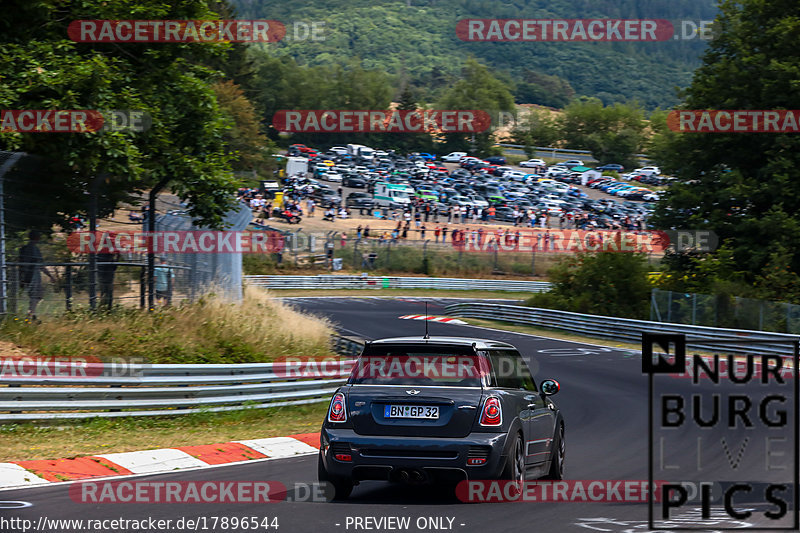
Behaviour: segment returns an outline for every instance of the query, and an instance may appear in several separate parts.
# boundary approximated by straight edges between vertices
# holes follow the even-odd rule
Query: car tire
[[[351,494],[354,485],[352,481],[348,479],[329,475],[324,465],[321,454],[318,457],[318,481],[321,483],[326,483],[330,485],[334,488],[334,492],[332,495],[328,495],[329,501],[346,500]]]
[[[506,464],[501,475],[501,480],[512,481],[518,483],[518,489],[521,493],[525,477],[525,465],[524,442],[521,434],[517,434],[515,442],[507,458]]]
[[[554,438],[554,444],[553,455],[551,458],[551,462],[550,469],[545,479],[554,480],[564,480],[564,474],[565,442],[565,432],[563,423],[560,423],[556,436]]]

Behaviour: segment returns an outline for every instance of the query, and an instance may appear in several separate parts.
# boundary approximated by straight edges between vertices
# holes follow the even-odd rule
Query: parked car
[[[452,152],[440,158],[443,162],[459,162],[463,158],[467,156],[467,152]]]
[[[607,164],[600,166],[597,167],[596,170],[603,171],[613,171],[620,172],[624,170],[624,166],[617,164],[610,163],[612,164]]]
[[[584,165],[583,161],[579,160],[575,159],[577,160],[569,160],[562,163],[560,164],[564,166],[564,167],[571,168],[575,166],[584,166]]]
[[[359,188],[366,188],[367,184],[366,178],[361,177],[351,176],[347,176],[342,179],[342,183],[344,187]]]
[[[486,158],[486,161],[491,164],[500,165],[506,165],[507,162],[505,157],[501,156],[491,156]]]
[[[345,202],[346,207],[361,208],[368,209],[373,207],[374,202],[372,198],[368,193],[360,192],[353,192],[348,195]]]
[[[650,175],[657,175],[661,174],[660,168],[655,166],[644,166],[646,167],[639,168],[634,170],[633,173],[639,174]]]
[[[521,483],[530,478],[564,479],[565,437],[563,415],[550,397],[561,389],[557,381],[547,378],[537,386],[520,352],[513,345],[493,340],[452,337],[426,337],[389,338],[369,342],[356,363],[347,383],[335,391],[321,429],[318,462],[318,479],[333,486],[335,499],[347,499],[356,483],[367,480],[381,480],[414,484],[450,483],[466,479],[501,479]]]
[[[545,162],[541,159],[528,159],[530,160],[520,162],[518,166],[525,168],[544,166],[546,166]]]
[[[328,172],[324,172],[322,176],[322,179],[333,182],[342,182],[342,177],[340,173],[330,171]]]
[[[525,172],[510,170],[503,172],[502,177],[508,179],[515,181],[524,181],[526,176]]]

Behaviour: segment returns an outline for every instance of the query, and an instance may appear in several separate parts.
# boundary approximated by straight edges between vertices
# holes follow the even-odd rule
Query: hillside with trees
[[[679,20],[712,20],[718,11],[713,0],[528,0],[506,1],[470,0],[355,0],[349,1],[317,0],[301,3],[272,0],[232,0],[238,17],[279,20],[287,26],[287,35],[281,42],[264,45],[264,52],[273,57],[291,57],[301,65],[329,67],[357,61],[362,68],[380,70],[413,86],[422,101],[436,101],[459,78],[464,58],[471,55],[490,68],[493,74],[508,84],[517,102],[563,107],[576,95],[599,98],[604,104],[635,101],[646,109],[670,107],[678,102],[676,87],[686,87],[707,43],[700,38],[646,43],[610,42],[586,43],[543,42],[466,42],[457,38],[455,28],[459,20],[469,18],[556,18],[667,19],[677,26]],[[323,39],[295,39],[295,22],[299,29],[312,22],[324,23]]]

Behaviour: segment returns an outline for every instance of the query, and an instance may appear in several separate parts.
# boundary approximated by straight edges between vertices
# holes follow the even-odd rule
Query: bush
[[[562,261],[548,272],[550,281],[554,284],[549,292],[536,294],[526,301],[526,306],[550,308],[583,313],[639,319],[647,318],[650,289],[647,258],[642,254],[605,252],[593,254],[580,254]]]

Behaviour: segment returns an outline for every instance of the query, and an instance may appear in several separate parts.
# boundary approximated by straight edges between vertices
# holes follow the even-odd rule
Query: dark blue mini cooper
[[[320,481],[334,486],[336,499],[347,498],[356,484],[363,480],[385,480],[415,484],[456,482],[466,479],[477,480],[502,479],[521,482],[529,478],[563,479],[565,450],[564,423],[560,411],[549,397],[560,390],[556,380],[545,380],[537,387],[525,361],[513,345],[497,341],[452,337],[382,339],[368,343],[355,365],[347,383],[335,392],[322,428],[318,472]]]

